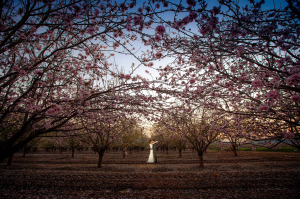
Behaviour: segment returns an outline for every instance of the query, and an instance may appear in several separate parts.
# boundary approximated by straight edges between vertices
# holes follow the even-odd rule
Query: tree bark
[[[101,168],[102,164],[102,160],[104,155],[105,150],[104,149],[100,149],[98,153],[99,155],[98,164],[98,168]]]
[[[199,154],[198,152],[199,160],[200,168],[204,168],[203,154]]]
[[[72,148],[72,158],[74,158],[75,149]]]
[[[27,149],[28,144],[27,143],[24,147],[23,153],[22,157],[25,158],[25,156],[27,152],[28,147]]]
[[[237,157],[237,153],[235,144],[232,144],[232,149],[234,153],[235,157]]]
[[[179,150],[179,158],[182,158],[182,150]]]
[[[12,162],[13,154],[10,154],[8,158],[7,166],[11,166],[12,164]]]
[[[12,155],[19,151],[35,137],[28,137],[28,138],[23,140],[19,142],[13,146],[3,146],[5,147],[1,148],[0,155],[0,163],[1,163],[12,154]]]

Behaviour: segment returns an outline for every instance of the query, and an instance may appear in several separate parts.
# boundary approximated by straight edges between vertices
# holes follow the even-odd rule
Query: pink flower
[[[258,79],[256,79],[252,81],[251,85],[255,88],[262,88],[262,82]]]
[[[114,42],[113,45],[114,49],[117,49],[115,48],[119,47],[119,43],[118,42]]]
[[[19,73],[20,76],[23,77],[27,74],[24,70],[20,70]]]
[[[194,80],[193,78],[189,80],[191,84],[194,84],[195,82],[195,78]]]
[[[252,151],[256,151],[256,147],[252,147]]]
[[[15,71],[19,72],[17,71],[19,71],[19,67],[17,66],[13,66],[12,70]]]
[[[31,52],[29,48],[25,48],[24,52],[28,54]]]
[[[196,6],[196,1],[194,0],[186,0],[186,2],[189,6],[194,7]]]
[[[96,30],[92,27],[93,28],[89,28],[87,31],[87,33],[91,34],[89,35],[94,35],[95,31]]]
[[[160,25],[156,27],[156,33],[162,35],[165,33],[165,27],[161,25]]]
[[[157,42],[161,40],[161,39],[160,35],[155,35],[155,38],[154,38]]]
[[[142,22],[142,16],[134,16],[134,23],[135,27],[136,25],[140,25]]]
[[[154,63],[153,62],[149,62],[148,66],[150,67],[154,66]]]
[[[125,77],[125,79],[130,80],[131,78],[132,77],[128,74],[126,74]]]
[[[296,74],[289,77],[289,78],[285,80],[285,81],[288,86],[292,86],[300,82],[300,75]]]
[[[279,97],[279,95],[277,91],[270,91],[268,94],[268,98],[271,99],[278,99]]]
[[[293,139],[295,138],[295,134],[291,132],[288,132],[284,133],[284,138],[288,140]]]
[[[214,70],[214,66],[213,65],[209,65],[208,68],[210,71]]]
[[[258,111],[268,111],[269,110],[269,106],[264,104],[261,104],[258,109]]]
[[[127,31],[131,31],[132,27],[130,23],[127,23],[126,27]]]
[[[195,12],[193,11],[189,13],[189,19],[192,21],[198,17],[198,14]]]
[[[300,100],[300,95],[293,95],[291,99],[291,101],[296,102],[298,102],[299,104]]]
[[[43,71],[41,70],[36,70],[35,73],[36,75],[40,75],[43,74]]]
[[[156,58],[160,59],[162,57],[162,53],[161,52],[157,52],[156,54]]]

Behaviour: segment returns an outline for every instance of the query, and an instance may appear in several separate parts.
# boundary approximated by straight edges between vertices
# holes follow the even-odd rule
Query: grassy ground
[[[171,150],[168,154],[158,151],[158,164],[146,164],[149,151],[135,152],[123,159],[122,152],[109,152],[105,154],[102,168],[97,168],[97,155],[92,152],[87,151],[75,154],[75,158],[71,158],[71,154],[66,152],[62,154],[42,151],[30,154],[23,158],[18,154],[14,156],[13,164],[10,168],[4,163],[0,164],[0,198],[298,198],[299,194],[300,174],[300,153],[278,152],[244,151],[238,151],[238,157],[234,157],[233,152],[221,151],[210,151],[204,156],[205,166],[204,170],[199,168],[197,155],[191,151],[183,151],[182,158],[178,158],[178,152]]]

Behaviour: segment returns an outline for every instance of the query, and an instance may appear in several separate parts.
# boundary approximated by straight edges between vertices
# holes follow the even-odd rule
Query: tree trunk
[[[166,149],[166,154],[168,154],[168,146]]]
[[[236,148],[237,147],[233,146],[233,149],[235,157],[237,157],[237,153]]]
[[[28,144],[27,143],[24,147],[22,158],[23,157],[24,159],[27,152],[27,148]]]
[[[132,149],[130,147],[130,155],[132,155]]]
[[[98,168],[101,168],[102,162],[102,161],[104,154],[105,150],[104,149],[100,149],[99,153],[98,151],[99,156],[98,163]]]
[[[123,150],[123,158],[125,158],[125,150]]]
[[[204,154],[200,154],[198,153],[199,158],[200,168],[204,168],[203,155]]]
[[[72,158],[74,158],[75,149],[72,148]]]
[[[182,151],[183,150],[179,149],[179,158],[182,158]]]
[[[25,139],[21,141],[20,141],[16,144],[13,146],[12,145],[6,146],[5,147],[3,145],[1,146],[0,147],[2,147],[4,148],[1,148],[0,157],[0,163],[1,163],[6,159],[12,154],[12,155],[19,151],[35,137],[29,137]]]
[[[12,162],[13,154],[10,154],[8,158],[7,166],[11,166],[12,164]]]

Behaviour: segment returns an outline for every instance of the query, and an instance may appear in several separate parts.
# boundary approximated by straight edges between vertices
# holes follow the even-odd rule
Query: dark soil
[[[270,152],[256,152],[252,151],[238,152],[238,157],[234,157],[233,152],[219,151],[209,151],[204,157],[204,169],[199,168],[197,154],[190,151],[183,152],[182,159],[178,158],[178,152],[171,150],[169,154],[158,152],[158,164],[146,164],[149,151],[135,152],[123,159],[122,152],[111,152],[105,153],[102,168],[97,168],[97,155],[90,151],[86,151],[75,154],[75,158],[71,158],[71,153],[64,152],[63,154],[41,151],[29,154],[23,159],[21,153],[14,156],[13,165],[9,167],[4,163],[0,164],[0,198],[271,198],[299,198],[300,184],[300,153]]]

